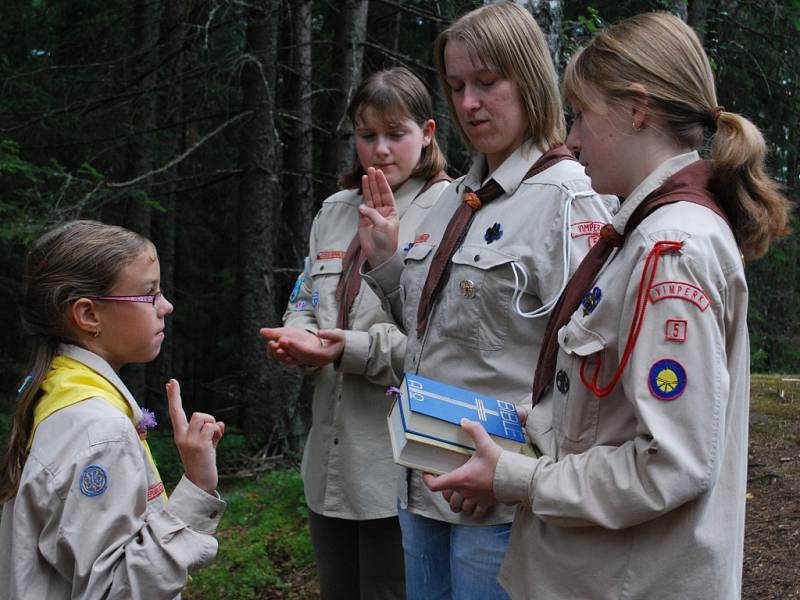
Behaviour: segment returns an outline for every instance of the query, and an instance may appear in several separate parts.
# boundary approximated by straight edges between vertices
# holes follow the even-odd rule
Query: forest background
[[[187,408],[213,413],[246,437],[248,447],[269,455],[297,456],[310,421],[310,383],[267,360],[258,327],[278,324],[293,283],[302,268],[311,220],[325,197],[336,190],[336,175],[353,161],[353,142],[344,109],[357,82],[374,70],[404,64],[426,81],[434,95],[438,135],[454,177],[464,172],[470,159],[450,122],[431,61],[432,41],[453,19],[482,2],[462,0],[162,0],[3,0],[0,10],[0,184],[0,389],[9,398],[23,373],[27,349],[19,318],[21,263],[27,246],[45,227],[68,218],[94,218],[120,224],[150,236],[160,251],[164,291],[176,306],[160,357],[150,365],[125,368],[124,377],[140,401],[166,419],[162,382],[170,376],[180,378]],[[800,191],[800,0],[623,0],[586,2],[524,1],[540,22],[560,71],[577,47],[610,22],[647,10],[669,10],[687,20],[702,38],[717,76],[719,103],[754,120],[769,139],[769,170],[796,201]],[[765,258],[748,264],[752,369],[763,372],[796,372],[800,350],[798,232],[774,246]]]

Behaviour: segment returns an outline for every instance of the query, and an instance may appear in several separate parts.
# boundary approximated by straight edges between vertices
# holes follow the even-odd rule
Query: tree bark
[[[244,373],[241,390],[241,401],[244,406],[242,426],[250,442],[263,442],[266,432],[274,431],[280,420],[280,389],[274,363],[267,360],[264,346],[258,333],[260,327],[276,324],[273,241],[277,234],[281,200],[279,146],[275,125],[275,94],[277,51],[277,28],[280,0],[257,0],[244,5],[244,17],[246,24],[246,52],[242,59],[241,82],[243,109],[253,114],[241,129],[240,165],[243,172],[239,188],[238,209],[238,262],[237,283],[240,301],[240,360]]]
[[[702,43],[705,43],[707,27],[708,0],[690,0],[688,6],[688,23],[696,32]]]
[[[562,15],[562,0],[529,0],[525,4],[538,23],[546,39],[553,63],[558,71],[559,68],[560,52],[560,42]]]
[[[336,37],[332,54],[331,80],[328,86],[331,90],[328,100],[325,121],[331,133],[324,143],[322,155],[322,167],[324,180],[320,186],[320,197],[325,197],[337,191],[336,180],[341,172],[348,167],[353,156],[352,128],[346,114],[346,109],[355,90],[361,79],[369,0],[346,0],[342,3],[337,19]]]

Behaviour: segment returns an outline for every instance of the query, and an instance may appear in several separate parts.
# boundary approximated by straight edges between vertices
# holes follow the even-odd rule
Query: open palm
[[[390,258],[396,251],[398,243],[399,219],[396,205],[392,191],[382,171],[370,167],[362,178],[363,203],[359,208],[359,235],[361,246],[371,266],[378,266]]]

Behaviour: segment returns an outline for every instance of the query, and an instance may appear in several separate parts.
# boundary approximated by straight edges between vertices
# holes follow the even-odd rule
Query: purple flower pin
[[[401,393],[401,391],[398,387],[394,386],[389,386],[386,391],[386,395],[390,397],[393,396],[399,396]]]
[[[146,408],[141,408],[142,416],[137,425],[136,428],[140,438],[145,439],[147,435],[147,430],[157,426],[157,421],[154,412]]]

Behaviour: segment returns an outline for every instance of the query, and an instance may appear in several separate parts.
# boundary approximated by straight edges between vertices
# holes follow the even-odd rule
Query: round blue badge
[[[88,465],[81,473],[79,485],[81,492],[88,497],[92,497],[97,496],[105,492],[108,486],[108,477],[106,472],[100,465]]]
[[[657,398],[661,400],[673,400],[677,398],[684,392],[687,382],[686,372],[680,363],[672,359],[661,359],[652,365],[648,378],[649,387],[652,394]]]

